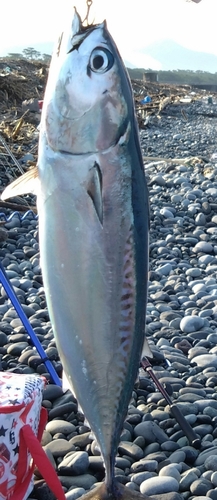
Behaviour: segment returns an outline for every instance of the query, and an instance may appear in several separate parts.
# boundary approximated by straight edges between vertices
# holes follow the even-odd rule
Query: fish
[[[39,238],[41,267],[48,309],[59,354],[67,380],[98,442],[105,466],[105,482],[87,494],[88,499],[145,497],[115,482],[114,470],[116,453],[133,388],[142,356],[152,356],[145,334],[146,307],[147,297],[149,210],[148,190],[144,171],[132,89],[129,77],[116,45],[108,30],[106,22],[85,26],[75,8],[72,22],[60,37],[51,61],[41,117],[37,167],[30,170],[6,188],[1,197],[5,199],[30,192],[36,193],[39,218]]]

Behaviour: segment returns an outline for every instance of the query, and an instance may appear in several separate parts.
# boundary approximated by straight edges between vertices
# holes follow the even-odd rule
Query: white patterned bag
[[[58,500],[65,499],[62,487],[53,468],[40,444],[42,435],[47,419],[47,413],[45,409],[41,407],[42,399],[42,393],[46,380],[42,377],[35,375],[23,375],[6,372],[0,372],[0,500],[26,500],[33,488],[33,475],[35,463],[42,472],[43,476],[52,490],[55,490]]]

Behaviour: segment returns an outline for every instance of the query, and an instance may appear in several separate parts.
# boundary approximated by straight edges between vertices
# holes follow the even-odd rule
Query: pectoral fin
[[[3,201],[9,198],[22,195],[24,194],[31,193],[36,194],[38,181],[39,181],[38,176],[38,170],[37,166],[35,166],[27,171],[26,173],[17,179],[7,186],[1,195],[1,198]]]
[[[102,191],[102,174],[99,165],[95,162],[94,166],[90,169],[89,176],[87,186],[87,192],[91,199],[100,222],[102,226],[103,224],[103,212]]]

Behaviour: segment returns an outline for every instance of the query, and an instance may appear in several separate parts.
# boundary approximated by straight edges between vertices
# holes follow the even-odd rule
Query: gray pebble
[[[216,486],[217,488],[217,471],[216,471],[212,473],[211,476],[211,482],[215,488]]]
[[[193,249],[194,252],[197,253],[204,252],[202,253],[208,254],[212,254],[213,252],[213,247],[210,243],[203,241],[201,241],[197,243]]]
[[[80,475],[86,473],[89,466],[89,458],[87,452],[82,452],[76,451],[64,458],[58,467],[58,469],[60,474],[73,475]]]
[[[43,394],[44,399],[48,399],[48,400],[52,401],[62,396],[63,396],[63,392],[62,388],[54,384],[50,384],[45,387]],[[34,351],[33,352],[34,354]]]
[[[157,442],[161,444],[168,440],[168,436],[166,434],[155,422],[145,421],[146,422],[142,422],[135,427],[134,430],[135,437],[139,436],[143,436],[144,438],[148,445],[148,443]]]
[[[45,446],[45,450],[49,449],[51,453],[52,453],[54,457],[62,457],[66,454],[73,450],[71,443],[64,439],[54,439],[53,441],[49,443]]]
[[[45,430],[44,430],[41,441],[41,445],[44,446],[45,446],[52,441],[52,435],[50,433]]]
[[[170,263],[166,263],[168,264],[165,264],[161,266],[157,267],[155,271],[163,276],[165,276],[169,275],[172,270],[172,265]]]
[[[180,463],[185,461],[186,455],[184,451],[180,450],[177,450],[171,454],[169,458],[169,461],[172,463]]]
[[[201,496],[202,495],[206,495],[207,491],[211,489],[209,488],[212,488],[212,486],[211,482],[203,478],[200,478],[196,480],[190,485],[190,490],[193,495]]]
[[[85,448],[88,444],[92,443],[92,439],[90,435],[90,432],[87,432],[80,435],[77,435],[73,437],[70,439],[70,443],[75,446],[80,446],[78,447]]]
[[[155,472],[143,471],[145,472],[140,472],[132,475],[131,477],[131,481],[135,482],[136,484],[140,486],[142,482],[147,480],[148,479],[154,477],[158,476],[157,475]]]
[[[194,278],[201,276],[201,269],[196,267],[188,269],[187,268],[186,275],[186,276],[190,276]]]
[[[155,495],[172,492],[178,492],[179,490],[179,484],[177,480],[172,477],[163,477],[158,476],[153,478],[148,479],[142,483],[141,482],[140,488],[140,492],[145,495],[152,496],[150,495]]]
[[[70,433],[75,431],[76,429],[75,425],[74,425],[71,423],[64,420],[56,419],[47,423],[46,427],[46,431],[53,435],[57,433],[70,434]]]
[[[93,476],[89,474],[81,474],[83,475],[75,476],[59,476],[60,481],[62,485],[66,487],[68,489],[72,487],[74,488],[77,487],[81,487],[85,489],[85,490],[89,490],[93,485],[95,482],[96,484],[96,478]]]
[[[67,493],[66,491],[65,496],[66,500],[75,500],[85,494],[85,489],[81,487],[79,488],[73,488],[72,490],[70,489]]]
[[[217,355],[215,354],[202,354],[192,358],[192,362],[195,363],[202,368],[213,366],[217,368]]]
[[[211,470],[212,471],[217,472],[217,455],[214,454],[209,456],[205,459],[204,464],[207,470]]]
[[[195,462],[195,466],[200,466],[200,465],[204,464],[208,457],[212,456],[213,455],[217,454],[217,446],[213,446],[207,450],[202,451],[197,458]]]
[[[13,344],[12,344],[7,347],[7,353],[12,355],[13,356],[20,356],[22,352],[23,352],[25,348],[29,346],[28,342],[17,342]]]
[[[126,455],[134,459],[134,460],[138,460],[142,458],[143,456],[143,450],[138,446],[134,443],[127,442],[125,441],[121,441],[118,447],[118,452],[122,455]]]
[[[198,476],[193,471],[189,470],[182,474],[181,478],[179,482],[179,488],[180,492],[187,491],[188,491],[192,483],[198,479]]]
[[[136,473],[145,471],[154,472],[156,471],[158,466],[158,462],[155,460],[142,459],[138,462],[134,462],[131,467],[131,472]]]
[[[204,325],[204,319],[198,316],[186,316],[181,320],[180,325],[180,329],[185,333],[191,333],[201,329]]]
[[[181,476],[180,471],[181,473],[181,465],[177,463],[173,463],[173,464],[165,466],[160,470],[159,475],[160,476],[167,476],[175,478],[179,483]]]

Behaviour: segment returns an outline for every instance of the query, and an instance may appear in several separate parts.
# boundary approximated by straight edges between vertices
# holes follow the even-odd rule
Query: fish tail
[[[105,479],[104,481],[105,489],[107,493],[107,495],[111,495],[111,499],[114,494],[115,480],[115,471],[114,473],[115,467],[115,453],[111,453],[108,457],[104,456],[103,459],[104,459],[105,473]]]
[[[144,495],[125,486],[120,483],[114,482],[112,490],[107,487],[106,483],[101,484],[101,485],[96,487],[91,490],[86,494],[81,497],[81,500],[151,500],[147,495]],[[152,500],[155,498],[151,497]]]

